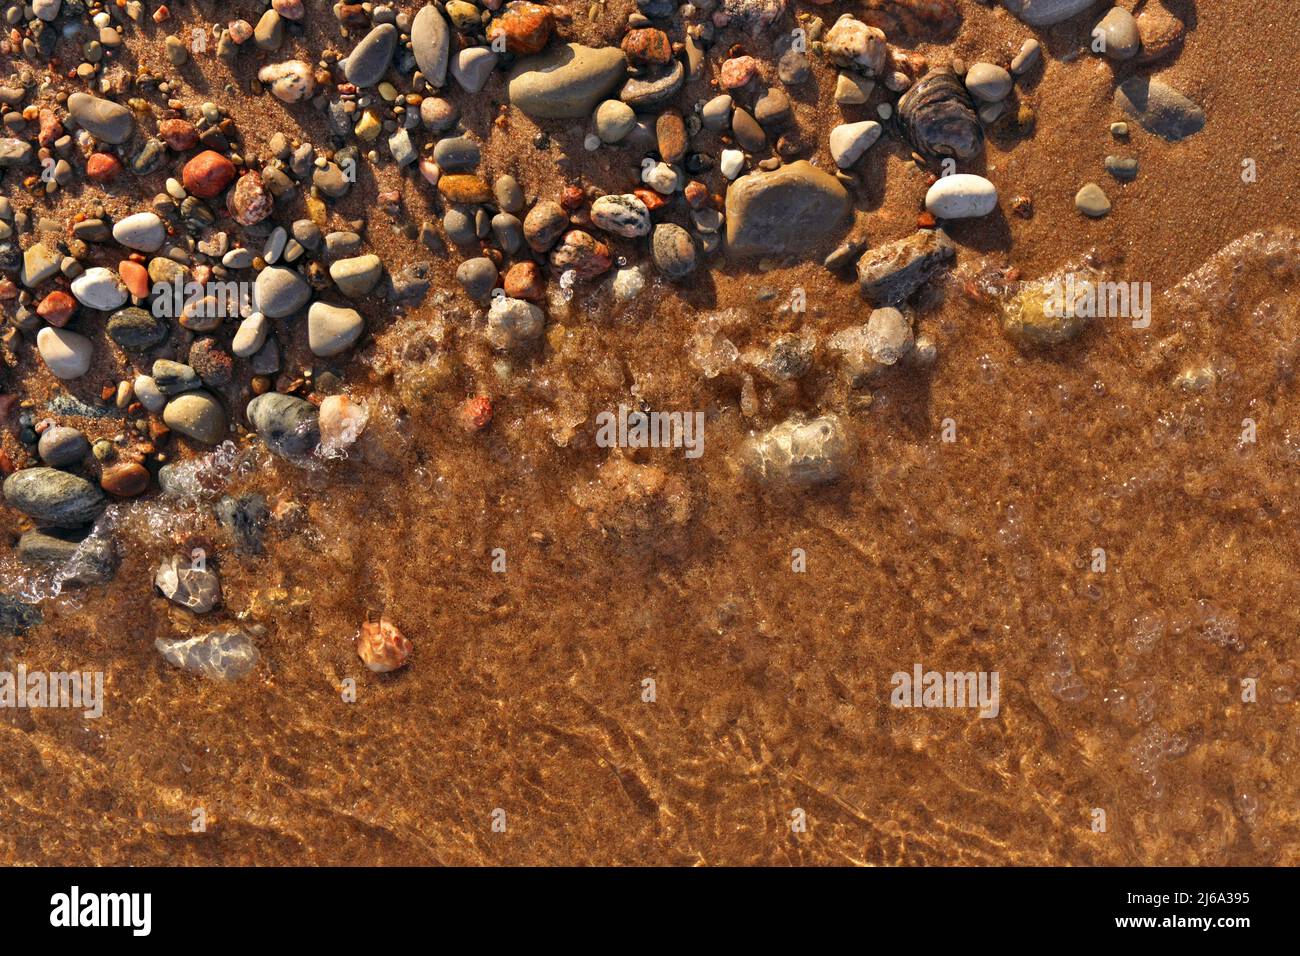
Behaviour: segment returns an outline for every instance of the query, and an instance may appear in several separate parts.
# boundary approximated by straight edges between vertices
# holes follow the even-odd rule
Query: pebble
[[[744,150],[752,153],[763,151],[766,147],[767,139],[763,129],[749,112],[737,107],[733,112],[731,118],[732,130],[738,144]]]
[[[166,404],[166,398],[158,388],[152,377],[142,374],[136,376],[133,382],[133,391],[136,397],[150,413],[157,414],[163,411]]]
[[[514,55],[538,54],[546,45],[556,24],[551,10],[544,6],[524,0],[515,0],[506,5],[505,9],[492,20],[487,31],[489,45],[503,41],[507,52]]]
[[[129,297],[128,291],[116,273],[104,267],[92,267],[79,277],[73,280],[70,287],[73,294],[80,303],[86,307],[103,311],[112,311],[124,305]]]
[[[714,132],[724,132],[730,127],[733,98],[728,94],[722,94],[709,100],[703,107],[701,111],[701,119],[704,127]]]
[[[46,22],[51,22],[55,20],[59,13],[62,4],[62,0],[32,0],[31,5],[32,13],[40,20]]]
[[[23,255],[20,280],[26,288],[35,288],[58,273],[62,257],[54,250],[39,242],[30,246]]]
[[[1139,159],[1123,157],[1111,154],[1105,158],[1105,168],[1116,179],[1126,181],[1136,178],[1139,168]]]
[[[112,235],[117,242],[127,248],[143,252],[154,252],[161,247],[166,238],[166,229],[162,221],[154,212],[141,212],[125,217],[113,226]]]
[[[1083,214],[1092,218],[1100,218],[1105,216],[1111,211],[1111,203],[1103,190],[1095,183],[1089,183],[1085,184],[1077,193],[1075,199],[1076,208]]]
[[[1095,5],[1096,0],[1002,0],[1003,5],[1014,15],[1030,26],[1039,27],[1052,26],[1074,16]]]
[[[652,257],[656,267],[665,277],[675,281],[684,278],[695,270],[697,255],[695,245],[688,231],[673,223],[660,223],[654,227],[652,242]]]
[[[971,174],[954,174],[939,178],[928,190],[925,201],[925,208],[938,219],[978,218],[992,213],[997,207],[997,188],[984,177]]]
[[[189,390],[169,399],[163,411],[163,422],[175,432],[201,443],[215,444],[223,440],[227,433],[227,422],[225,413],[219,401],[208,392],[201,390]]]
[[[481,159],[479,147],[472,141],[464,137],[455,137],[440,140],[434,145],[433,159],[444,172],[457,172],[474,170],[479,164]]]
[[[142,352],[157,346],[167,339],[170,332],[168,324],[153,315],[150,311],[135,306],[131,306],[114,312],[110,317],[106,327],[107,335],[122,349],[129,352]]]
[[[309,454],[319,442],[318,410],[312,403],[296,397],[275,392],[269,392],[251,399],[246,410],[246,417],[271,451],[283,457],[294,457]]]
[[[236,176],[236,169],[229,159],[214,151],[208,150],[198,154],[189,160],[182,169],[182,184],[187,192],[200,198],[209,199],[220,195]]]
[[[16,471],[4,480],[3,498],[11,506],[32,518],[40,525],[65,528],[74,528],[93,522],[103,510],[105,499],[100,489],[82,477],[49,467],[33,467]]]
[[[272,266],[264,269],[258,274],[254,288],[255,307],[268,318],[281,318],[292,314],[306,304],[311,295],[311,287],[298,272],[286,268]]]
[[[369,254],[361,256],[338,260],[330,265],[329,273],[337,288],[347,297],[354,298],[366,295],[374,288],[383,272],[382,260],[376,255]],[[273,314],[264,310],[269,316]]]
[[[155,648],[171,664],[209,679],[227,681],[239,680],[255,669],[259,656],[255,644],[246,632],[237,628],[225,628],[188,639],[155,639]]]
[[[83,433],[75,428],[64,426],[52,426],[42,433],[38,442],[38,453],[40,458],[46,465],[57,468],[76,465],[82,462],[90,452],[90,443]]]
[[[321,403],[319,412],[320,452],[324,455],[331,457],[340,455],[360,437],[369,420],[369,410],[364,403],[352,401],[346,394],[328,395]]]
[[[61,380],[71,380],[81,377],[89,370],[93,357],[93,345],[88,338],[73,331],[46,326],[37,335],[37,346],[40,356],[51,373]]]
[[[841,169],[848,169],[878,140],[882,132],[881,123],[869,120],[853,123],[837,125],[830,133],[829,146],[833,159]]]
[[[237,497],[224,495],[213,508],[214,515],[220,525],[230,531],[235,543],[235,551],[240,554],[257,555],[264,552],[263,538],[270,514],[264,498],[257,494],[244,494]]]
[[[508,96],[512,104],[533,119],[578,119],[590,115],[597,104],[623,80],[626,72],[626,56],[616,47],[593,48],[574,43],[561,43],[543,53],[522,59],[511,72],[507,84]]]
[[[647,281],[644,269],[640,267],[629,266],[616,271],[612,284],[612,292],[617,301],[626,302],[633,300],[644,290]]]
[[[459,117],[459,110],[452,102],[440,97],[426,97],[421,101],[420,108],[421,121],[428,130],[435,133],[442,132],[454,126]]]
[[[625,82],[619,93],[619,99],[641,112],[652,112],[656,110],[677,94],[684,84],[686,77],[685,67],[680,60],[674,60],[667,66],[643,76],[634,76]]]
[[[874,90],[874,81],[852,73],[843,72],[838,75],[834,93],[834,101],[840,105],[858,105],[866,103]]]
[[[771,255],[804,251],[838,228],[848,214],[849,198],[844,186],[833,176],[802,160],[771,171],[754,172],[738,179],[728,187],[725,202],[728,251],[738,255]]]
[[[1137,53],[1140,46],[1139,30],[1134,15],[1119,5],[1111,8],[1093,30],[1094,38],[1099,32],[1104,41],[1104,54],[1107,58],[1118,61],[1131,60]]]
[[[498,63],[498,56],[486,47],[469,47],[459,51],[450,61],[450,69],[453,79],[467,92],[473,94],[481,91]]]
[[[866,24],[850,16],[843,16],[827,31],[823,43],[826,58],[834,65],[855,69],[869,77],[880,76],[885,67],[888,56],[888,48],[884,32],[877,28]]]
[[[118,565],[118,560],[111,540],[101,535],[91,534],[78,542],[74,533],[52,529],[53,533],[34,530],[26,532],[20,538],[16,549],[20,559],[29,564],[53,566],[58,569],[58,578],[64,586],[90,586],[104,584],[112,580]]]
[[[1013,83],[1012,75],[1006,70],[991,63],[979,62],[970,66],[964,78],[966,87],[976,99],[988,103],[1000,102],[1010,93]]]
[[[509,175],[503,175],[498,177],[494,185],[494,192],[497,204],[502,211],[508,213],[519,213],[524,207],[524,198],[522,190],[515,178]]]
[[[527,301],[502,295],[494,297],[488,312],[486,336],[491,345],[500,350],[512,350],[527,346],[540,336],[544,328],[545,315],[539,307]]]
[[[153,364],[150,375],[159,389],[164,395],[173,396],[200,388],[202,383],[196,370],[190,366],[168,359],[158,359]]]
[[[591,219],[593,224],[606,231],[628,238],[635,238],[648,235],[652,227],[650,212],[642,201],[632,194],[602,196],[593,202],[591,208]]]
[[[161,563],[155,573],[154,582],[159,591],[169,600],[181,607],[198,614],[206,613],[214,609],[221,599],[220,577],[204,564],[197,564],[190,558],[177,554]]]
[[[285,103],[293,104],[312,97],[315,92],[314,74],[310,65],[300,60],[291,60],[264,66],[260,69],[257,75],[259,81],[267,85],[273,96]]]
[[[249,358],[261,349],[266,340],[269,329],[269,322],[263,313],[256,312],[241,321],[233,338],[231,349],[234,355],[241,358]]]
[[[898,309],[891,307],[884,307],[873,310],[866,325],[866,345],[872,360],[883,365],[894,365],[911,350],[913,343],[913,333],[910,321]]]
[[[382,22],[360,40],[348,56],[344,69],[345,78],[356,87],[364,88],[376,85],[387,71],[397,47],[399,33],[394,25]]]
[[[117,103],[77,91],[68,97],[69,112],[78,125],[102,141],[114,145],[120,145],[130,139],[134,131],[134,119],[129,109]]]
[[[955,246],[943,230],[919,230],[911,235],[866,251],[858,261],[857,272],[861,292],[866,300],[877,305],[894,305],[907,299],[955,259]]]
[[[103,490],[114,497],[123,498],[137,497],[148,489],[151,479],[149,471],[140,463],[123,461],[106,467],[101,474],[100,485]]]
[[[1036,38],[1029,38],[1024,41],[1019,52],[1011,62],[1011,73],[1016,76],[1022,76],[1034,68],[1041,58],[1041,44]]]
[[[450,46],[450,31],[445,19],[434,4],[430,3],[422,7],[413,20],[410,33],[412,50],[417,64],[426,81],[436,88],[445,86]]]
[[[536,262],[525,260],[513,264],[506,273],[503,282],[503,289],[507,297],[538,301],[542,298],[545,288],[545,281],[540,268]]]
[[[1115,93],[1115,103],[1117,107],[1134,118],[1144,129],[1170,141],[1179,141],[1197,133],[1204,127],[1206,118],[1203,109],[1162,81],[1143,76],[1135,76],[1120,84]]]
[[[741,457],[748,473],[761,482],[778,487],[795,488],[809,487],[833,482],[841,476],[849,461],[851,445],[838,416],[831,414],[810,420],[794,417],[752,437],[744,446]]]
[[[484,257],[476,257],[465,261],[456,269],[456,277],[469,298],[480,301],[486,300],[495,286],[498,278],[498,269],[491,259]]]
[[[537,252],[547,252],[568,226],[568,216],[559,204],[550,200],[543,200],[535,205],[527,214],[523,223],[524,236],[530,247]]]
[[[228,195],[228,209],[236,222],[244,226],[252,226],[267,218],[273,210],[274,199],[261,177],[256,171],[250,171],[238,179]]]
[[[314,302],[308,312],[308,340],[311,353],[321,357],[328,357],[340,354],[350,348],[360,337],[364,329],[364,322],[360,314],[354,309],[330,305],[322,302]]]

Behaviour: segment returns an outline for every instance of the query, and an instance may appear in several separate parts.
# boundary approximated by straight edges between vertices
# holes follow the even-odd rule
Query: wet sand
[[[760,273],[719,257],[681,289],[659,283],[624,311],[576,297],[563,342],[501,383],[471,342],[464,299],[447,321],[451,374],[414,402],[411,370],[386,375],[384,353],[433,327],[438,293],[404,319],[364,306],[376,343],[342,368],[348,385],[375,403],[363,455],[305,470],[251,450],[252,466],[231,485],[306,506],[304,530],[274,529],[265,557],[242,560],[218,546],[226,607],[197,623],[150,591],[151,572],[178,531],[224,540],[210,517],[123,518],[127,553],[112,585],[44,603],[46,624],[2,645],[11,668],[105,670],[109,697],[101,720],[53,710],[0,712],[0,860],[13,863],[250,864],[1297,864],[1300,787],[1295,703],[1300,592],[1294,501],[1300,469],[1295,370],[1300,329],[1300,254],[1249,246],[1237,293],[1176,285],[1239,235],[1300,223],[1300,201],[1284,159],[1295,146],[1293,93],[1300,28],[1284,0],[1201,2],[1182,54],[1158,74],[1205,106],[1205,131],[1173,145],[1135,129],[1128,145],[1111,140],[1113,67],[1088,55],[1058,59],[1083,41],[1086,22],[1045,35],[1046,68],[1023,96],[1038,114],[1033,137],[987,144],[985,168],[1003,196],[1030,195],[1036,214],[957,226],[958,274],[919,322],[939,343],[936,368],[887,380],[868,407],[852,401],[825,367],[791,395],[761,392],[759,413],[745,416],[735,376],[707,383],[686,359],[699,312],[735,305],[748,311],[737,346],[801,326],[826,334],[867,317],[855,283],[835,281],[815,262]],[[590,416],[627,400],[632,384],[654,408],[706,410],[706,455],[644,454],[688,487],[691,513],[683,528],[635,537],[604,535],[573,497],[610,453],[593,444]],[[962,294],[963,279],[992,264],[1042,276],[1093,249],[1108,276],[1152,284],[1157,300],[1150,330],[1109,318],[1053,354],[1024,353],[1002,336],[993,309]],[[792,409],[840,411],[859,449],[849,474],[832,488],[792,495],[756,491],[727,462],[746,434]],[[558,194],[562,147],[586,182],[615,193],[630,184],[635,157],[584,153],[580,125],[548,127],[557,149],[532,151],[533,124],[519,115],[488,137],[498,77],[464,121],[487,140],[486,170],[516,173],[529,197]],[[152,642],[243,618],[265,625],[260,671],[240,684],[215,685],[165,665]],[[874,147],[852,234],[877,244],[912,232],[927,183],[894,137]],[[927,669],[1000,672],[1001,714],[890,708],[890,676],[920,661]],[[965,21],[950,51],[969,60],[1011,56],[1031,31],[1002,11],[962,2]],[[369,239],[391,270],[429,255],[391,231],[373,196],[400,183],[390,165],[339,203],[335,216],[370,216]],[[367,674],[352,647],[361,620],[385,614],[416,644],[410,666],[389,676]],[[271,98],[226,97],[213,82],[202,94],[232,108],[254,149],[285,123]],[[833,76],[814,58],[817,101],[797,103],[799,125],[824,146]],[[467,435],[453,420],[460,401],[486,387],[497,410],[489,430]],[[631,0],[620,0],[599,23],[561,28],[578,39],[616,43]],[[1093,222],[1074,212],[1073,195],[1086,180],[1104,185],[1115,209]],[[1189,361],[1223,369],[1210,391],[1186,394],[1170,383]],[[1101,167],[1112,151],[1141,158],[1138,180],[1121,187]],[[402,194],[416,222],[430,190],[408,179]],[[436,288],[454,289],[455,257],[432,260]],[[795,286],[807,290],[807,316],[778,311]],[[310,25],[317,51],[337,25],[326,11]],[[1075,700],[1060,677],[1065,655],[1086,692]],[[24,384],[34,396],[53,386],[42,369]],[[1241,183],[1241,158],[1257,159],[1258,182]],[[1259,679],[1258,703],[1241,702],[1245,677]],[[1259,423],[1256,443],[1239,442],[1245,417]],[[1095,547],[1107,550],[1106,573],[1088,571]],[[792,548],[807,552],[807,573],[791,572]],[[492,549],[505,548],[507,573],[492,573]],[[790,831],[793,809],[806,811],[807,833]],[[1106,810],[1107,833],[1091,831],[1094,807]],[[207,832],[190,831],[196,807],[206,811]],[[919,46],[937,63],[949,45]],[[948,417],[958,440],[940,440]]]

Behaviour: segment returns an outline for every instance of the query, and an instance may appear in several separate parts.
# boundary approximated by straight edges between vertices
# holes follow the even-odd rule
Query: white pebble
[[[986,178],[971,174],[954,174],[939,178],[928,190],[925,201],[926,209],[938,219],[978,218],[987,215],[997,208],[997,188]]]

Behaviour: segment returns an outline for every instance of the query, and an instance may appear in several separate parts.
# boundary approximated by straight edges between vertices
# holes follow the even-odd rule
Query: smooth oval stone
[[[1104,55],[1113,60],[1121,61],[1130,59],[1137,54],[1141,44],[1137,22],[1132,13],[1122,7],[1115,6],[1099,22],[1094,30],[1094,36],[1099,31],[1104,38],[1105,44]]]
[[[107,325],[107,333],[114,342],[125,351],[145,351],[159,344],[169,336],[169,328],[167,324],[144,309],[132,306],[115,312],[109,319]]]
[[[766,146],[766,134],[762,128],[748,111],[737,108],[731,116],[732,129],[738,144],[745,150],[752,153],[764,150]]]
[[[259,657],[256,646],[248,634],[238,628],[230,628],[183,640],[155,639],[155,646],[164,659],[176,666],[212,680],[234,681],[244,677],[254,669]]]
[[[88,338],[70,330],[46,326],[37,335],[37,346],[39,354],[50,372],[60,379],[67,380],[79,378],[89,370],[93,357],[93,344]]]
[[[593,224],[606,231],[628,238],[633,238],[648,235],[653,227],[648,207],[634,194],[604,195],[593,202],[591,208],[591,219]]]
[[[38,443],[38,454],[43,462],[52,467],[64,467],[80,463],[91,451],[89,441],[83,433],[77,429],[65,426],[53,426],[42,433]]]
[[[29,564],[57,567],[62,585],[89,586],[107,583],[113,578],[119,562],[111,539],[93,534],[78,541],[75,533],[50,529],[56,533],[33,530],[22,534],[16,549],[20,559]]]
[[[1092,218],[1100,218],[1106,216],[1111,210],[1111,203],[1103,190],[1095,183],[1086,183],[1077,193],[1075,199],[1076,208],[1083,214]]]
[[[350,83],[362,88],[372,86],[379,82],[389,67],[396,49],[399,35],[396,27],[390,23],[384,23],[377,26],[358,42],[347,59],[344,69],[345,76]]]
[[[116,273],[104,267],[93,267],[71,282],[71,292],[83,306],[102,311],[111,311],[124,305],[129,297],[129,292]]]
[[[623,80],[626,72],[626,58],[621,49],[613,47],[593,48],[574,43],[563,43],[537,55],[521,59],[512,71],[508,80],[508,93],[511,103],[533,119],[578,119],[587,117],[599,102]]]
[[[655,226],[652,238],[652,258],[659,271],[670,280],[679,280],[690,274],[695,268],[697,256],[694,243],[689,232],[674,223],[661,223]]]
[[[249,358],[261,349],[266,340],[270,324],[263,313],[254,313],[243,320],[240,324],[233,339],[231,347],[233,354],[241,358]]]
[[[24,251],[19,279],[28,288],[35,288],[58,273],[62,257],[43,243],[37,242]]]
[[[936,217],[942,219],[975,218],[987,215],[997,208],[997,188],[986,178],[971,174],[954,174],[939,178],[928,190],[925,201],[926,209]]]
[[[148,411],[154,414],[162,412],[166,404],[166,398],[158,388],[151,376],[140,374],[133,380],[133,390],[137,399],[141,402]]]
[[[723,132],[730,126],[733,100],[729,94],[721,94],[709,100],[703,107],[701,111],[701,119],[705,128],[715,132]]]
[[[134,119],[129,109],[117,103],[77,91],[68,97],[69,112],[78,125],[106,143],[118,145],[129,140],[134,131]]]
[[[1010,93],[1013,83],[1012,75],[1006,70],[993,64],[980,62],[970,66],[964,79],[966,87],[975,98],[987,103],[1000,102]]]
[[[247,406],[246,417],[273,453],[288,457],[309,454],[320,441],[317,408],[311,403],[293,396],[272,392],[268,392],[253,399]]]
[[[254,293],[258,310],[270,318],[278,318],[290,315],[305,305],[310,298],[311,288],[305,279],[296,271],[281,267],[267,267],[260,272],[255,282]]]
[[[161,219],[153,212],[141,212],[126,217],[115,224],[112,230],[113,238],[120,244],[130,249],[145,252],[154,252],[161,247],[166,238],[166,229]]]
[[[330,277],[344,295],[353,298],[365,295],[371,291],[377,283],[383,271],[382,261],[377,255],[369,254],[361,256],[337,260],[329,268]]]
[[[433,155],[434,162],[445,172],[459,172],[473,170],[478,166],[481,158],[479,147],[472,141],[464,137],[454,137],[440,140],[435,144]]]
[[[309,348],[313,354],[322,357],[338,355],[352,346],[364,331],[364,322],[360,314],[354,309],[330,305],[322,302],[314,302],[308,311],[308,334]]]
[[[1198,105],[1163,82],[1143,76],[1135,76],[1119,85],[1114,96],[1115,104],[1122,110],[1135,118],[1144,129],[1170,141],[1180,141],[1198,132],[1204,127],[1206,119],[1204,112]]]
[[[48,467],[36,467],[16,471],[5,480],[2,493],[8,504],[32,518],[39,524],[57,527],[78,527],[94,521],[103,509],[106,498],[99,488],[80,476]]]
[[[410,32],[412,49],[419,69],[429,83],[437,89],[445,85],[449,54],[450,32],[445,20],[434,4],[426,4],[415,16]]]
[[[832,176],[804,161],[799,161],[770,172],[754,172],[735,180],[728,188],[726,196],[727,241],[730,252],[742,255],[782,254],[805,251],[836,230],[842,223],[849,209],[848,195],[844,187]]]
[[[223,440],[227,433],[227,424],[224,409],[215,397],[205,391],[195,390],[182,393],[169,401],[163,411],[163,421],[170,429],[201,443],[215,444]]]
[[[456,272],[456,277],[470,298],[478,300],[486,299],[495,286],[498,276],[497,267],[491,259],[484,257],[476,257],[461,263]]]
[[[1030,26],[1041,27],[1052,26],[1078,14],[1094,5],[1097,0],[1002,0],[1004,6],[1014,15]]]
[[[601,141],[607,144],[617,143],[624,139],[637,124],[636,112],[631,107],[618,100],[605,100],[597,107],[594,118],[594,124],[597,135]]]

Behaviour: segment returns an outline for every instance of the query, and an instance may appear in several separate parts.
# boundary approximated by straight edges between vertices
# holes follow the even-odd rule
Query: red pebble
[[[505,12],[493,19],[486,32],[490,42],[502,36],[507,52],[518,55],[538,53],[545,47],[554,28],[554,18],[550,10],[539,4],[522,0],[517,0],[506,5]]]
[[[647,210],[653,212],[661,208],[667,204],[668,200],[653,190],[642,187],[638,187],[633,190],[633,194],[646,206]]]
[[[76,300],[66,292],[56,290],[47,294],[37,307],[37,314],[52,326],[63,327],[76,311],[77,305]]]
[[[182,152],[193,148],[198,142],[199,137],[196,127],[191,123],[183,119],[175,118],[162,121],[159,125],[158,130],[160,136],[174,152]]]
[[[545,282],[538,264],[531,261],[521,261],[512,265],[505,275],[503,285],[506,295],[511,298],[517,298],[540,302],[544,292]]]
[[[131,295],[140,298],[148,296],[150,289],[150,279],[146,268],[141,264],[132,260],[123,260],[118,267],[119,275]]]
[[[207,199],[217,197],[236,177],[236,169],[229,159],[214,151],[207,150],[190,159],[185,165],[182,171],[182,180],[184,188],[194,196]]]
[[[363,622],[357,644],[357,651],[359,656],[371,671],[381,673],[393,671],[405,665],[413,649],[410,641],[404,637],[397,627],[381,617],[379,622]]]
[[[115,179],[122,171],[122,164],[115,156],[105,153],[94,153],[87,159],[86,170],[88,178],[97,183],[108,183]]]

